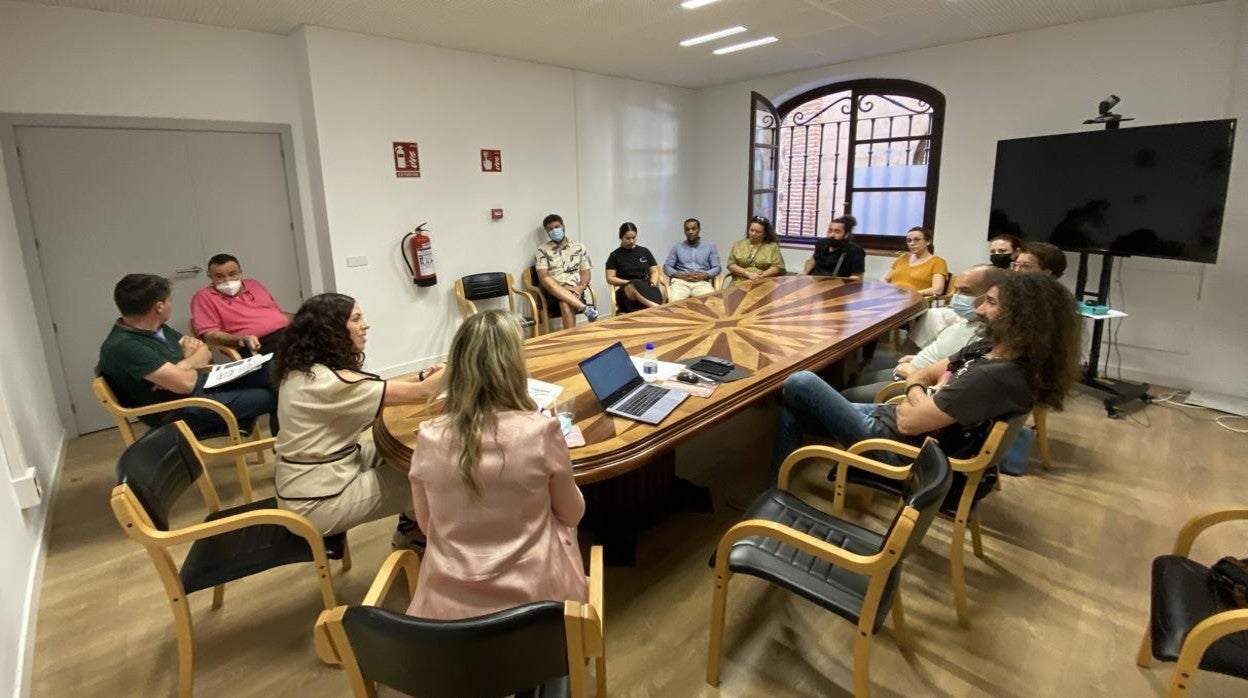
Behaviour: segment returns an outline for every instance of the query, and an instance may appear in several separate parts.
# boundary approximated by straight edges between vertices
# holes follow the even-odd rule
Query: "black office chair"
[[[859,698],[869,695],[869,660],[873,634],[879,630],[890,610],[893,616],[893,634],[899,646],[906,644],[900,590],[901,561],[917,549],[952,484],[950,464],[935,442],[929,439],[912,465],[891,466],[835,448],[819,445],[800,448],[788,456],[781,467],[776,487],[763,493],[750,505],[743,518],[722,537],[711,562],[715,569],[707,684],[718,686],[728,582],[734,574],[748,574],[781,586],[858,625],[854,646],[854,692]],[[817,463],[821,459],[834,459],[846,465],[902,482],[903,503],[884,535],[820,511],[788,491],[791,475],[799,464]]]
[[[569,600],[536,602],[482,616],[456,621],[441,621],[418,618],[375,607],[385,600],[400,573],[406,577],[409,601],[416,590],[420,561],[412,551],[396,551],[386,560],[360,606],[340,606],[322,613],[314,630],[318,653],[324,660],[341,663],[356,698],[376,696],[376,685],[385,685],[409,695],[425,698],[494,698],[511,694],[535,698],[565,697],[583,698],[587,695],[586,658],[595,658],[596,697],[606,698],[606,683],[601,546],[591,549],[588,604]]]
[[[489,272],[464,276],[455,281],[455,292],[463,319],[478,312],[477,301],[499,298],[506,298],[509,310],[518,315],[516,297],[523,298],[529,311],[528,318],[521,315],[523,327],[527,330],[531,329],[535,337],[539,332],[537,304],[532,295],[527,292],[516,289],[511,275],[506,272]]]
[[[955,601],[956,615],[959,625],[969,625],[965,577],[964,552],[965,531],[969,528],[975,557],[984,558],[978,504],[996,489],[1000,477],[997,465],[1023,425],[1029,413],[1021,413],[1002,421],[993,422],[978,451],[965,458],[950,457],[949,462],[954,473],[952,488],[940,506],[940,512],[954,520],[951,544],[951,585]],[[843,512],[847,485],[859,485],[898,496],[903,494],[902,486],[894,480],[854,469],[838,468],[829,473],[828,479],[835,482],[833,512],[840,516]],[[918,458],[920,450],[914,446],[884,439],[871,439],[852,445],[846,452],[860,455],[878,451],[890,452],[909,458]]]
[[[278,509],[273,498],[223,509],[203,463],[203,455],[233,455],[272,447],[274,438],[211,449],[199,443],[184,422],[179,421],[150,430],[126,449],[117,463],[117,482],[109,502],[123,531],[147,550],[164,587],[174,615],[179,660],[178,696],[191,698],[193,690],[193,647],[192,622],[187,595],[212,587],[214,611],[223,605],[225,584],[278,566],[300,562],[313,562],[324,607],[333,608],[336,602],[327,559],[342,559],[344,571],[351,566],[345,533],[323,538],[304,516]],[[202,523],[171,530],[168,516],[173,505],[192,484],[198,485],[209,513]],[[180,568],[175,565],[168,548],[192,544]]]
[[[1154,558],[1152,565],[1151,614],[1137,658],[1137,665],[1149,667],[1153,658],[1177,663],[1166,695],[1175,698],[1186,695],[1198,669],[1248,679],[1248,608],[1236,607],[1220,594],[1212,582],[1209,568],[1188,558],[1195,538],[1210,526],[1229,521],[1248,520],[1248,507],[1237,507],[1210,512],[1193,518],[1180,530],[1172,554]]]

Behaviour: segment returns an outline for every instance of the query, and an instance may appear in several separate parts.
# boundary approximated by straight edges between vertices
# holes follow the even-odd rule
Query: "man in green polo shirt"
[[[211,351],[201,340],[184,336],[166,324],[172,312],[171,288],[167,278],[148,274],[128,274],[117,283],[114,290],[114,300],[121,314],[101,346],[97,371],[105,379],[124,406],[135,407],[191,396],[208,397],[225,405],[235,415],[243,431],[250,431],[259,415],[271,413],[271,425],[276,425],[276,393],[267,383],[267,372],[258,371],[211,390],[204,390],[205,375],[197,370],[211,364]],[[141,419],[152,426],[175,420],[184,420],[196,435],[204,437],[225,432],[225,425],[219,414],[203,408],[184,408],[171,412],[146,416]]]

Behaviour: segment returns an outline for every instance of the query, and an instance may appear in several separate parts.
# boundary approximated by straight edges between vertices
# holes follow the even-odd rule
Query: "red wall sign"
[[[394,142],[392,153],[396,177],[402,178],[409,177],[420,177],[420,167],[417,142]]]
[[[481,149],[481,164],[483,172],[502,172],[501,154],[501,150],[497,150]]]

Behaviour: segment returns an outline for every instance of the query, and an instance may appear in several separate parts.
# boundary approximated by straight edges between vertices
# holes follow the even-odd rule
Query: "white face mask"
[[[239,280],[229,280],[215,285],[215,289],[224,294],[230,296],[234,296],[238,294],[242,286],[242,282]]]

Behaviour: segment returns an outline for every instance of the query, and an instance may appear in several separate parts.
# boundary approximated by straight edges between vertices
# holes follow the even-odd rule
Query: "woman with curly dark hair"
[[[396,514],[401,515],[394,545],[419,544],[423,538],[410,513],[413,506],[405,472],[387,465],[372,442],[360,442],[360,436],[373,422],[383,406],[420,403],[442,392],[442,363],[421,370],[416,376],[386,381],[362,370],[368,324],[354,299],[342,294],[324,293],[306,300],[294,317],[275,356],[274,380],[279,386],[278,413],[283,427],[274,446],[278,457],[275,473],[278,507],[306,516],[325,536],[341,532],[361,523]]]
[[[906,400],[898,405],[854,404],[810,372],[793,373],[783,385],[783,406],[773,454],[775,468],[798,446],[804,433],[818,433],[847,445],[871,438],[884,438],[919,444],[928,434],[937,438],[948,455],[962,458],[977,450],[993,421],[1029,412],[1037,402],[1060,410],[1078,371],[1081,328],[1072,294],[1050,276],[1038,274],[1006,274],[975,300],[975,322],[983,323],[985,339],[968,345],[951,357],[913,372],[907,380]]]

